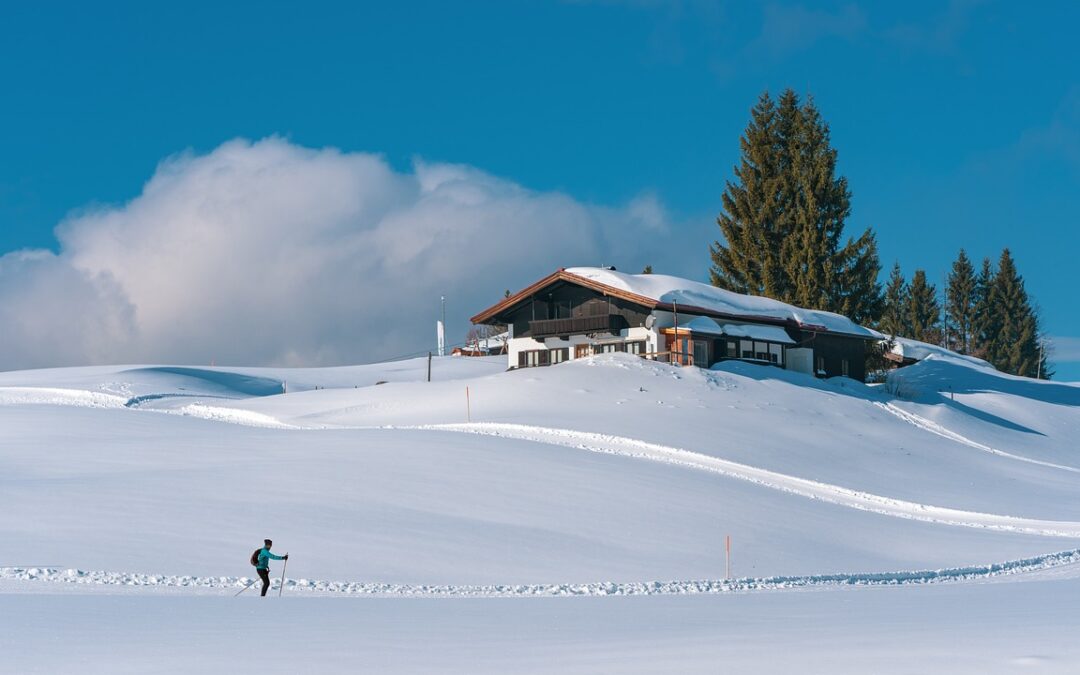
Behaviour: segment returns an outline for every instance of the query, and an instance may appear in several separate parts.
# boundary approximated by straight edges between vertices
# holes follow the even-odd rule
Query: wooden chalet
[[[627,275],[610,268],[562,268],[472,317],[473,324],[507,326],[506,350],[509,368],[544,366],[608,352],[623,352],[682,365],[708,367],[725,360],[741,360],[813,374],[820,377],[845,376],[864,381],[867,344],[876,340],[877,335],[839,315],[797,308],[771,299],[741,295],[689,280],[659,275]]]

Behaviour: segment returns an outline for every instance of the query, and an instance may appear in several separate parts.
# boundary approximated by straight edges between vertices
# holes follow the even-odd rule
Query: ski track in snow
[[[253,427],[283,429],[295,429],[302,428],[287,424],[269,415],[257,412],[222,406],[212,406],[197,402],[175,409],[153,408],[141,408],[144,403],[169,399],[229,399],[218,395],[176,393],[143,395],[131,397],[119,396],[114,394],[75,389],[32,387],[0,387],[0,405],[54,405],[97,408],[119,409],[123,408],[145,412],[179,415]]]
[[[1048,462],[1005,452],[975,441],[950,430],[934,421],[903,409],[891,403],[874,402],[875,405],[914,426],[928,432],[967,446],[995,455],[1015,460],[1074,473],[1080,473],[1080,468]]]
[[[873,513],[929,523],[1055,537],[1080,538],[1080,522],[1041,520],[940,507],[892,498],[766,470],[700,453],[615,435],[506,423],[460,423],[454,424],[365,426],[336,428],[448,431],[518,439],[660,462],[720,474],[791,494]],[[0,404],[46,404],[125,409],[133,399],[111,394],[72,389],[24,387],[0,387]],[[234,408],[193,403],[174,410],[153,410],[160,413],[189,416],[227,423],[274,429],[303,429],[262,413]],[[1008,458],[1075,472],[1080,470],[1011,454],[980,444],[924,418],[889,404],[875,403],[892,414],[923,430],[983,451]]]
[[[526,425],[499,423],[465,423],[410,426],[388,426],[379,428],[449,431],[519,439],[655,461],[707,471],[808,498],[878,514],[931,523],[1054,537],[1080,538],[1080,522],[1041,520],[939,507],[887,497],[779,473],[698,453],[639,440],[611,435]]]
[[[76,389],[33,387],[0,387],[0,405],[58,405],[80,407],[107,408],[123,408],[129,399],[112,394]]]
[[[520,597],[614,596],[713,594],[744,592],[792,590],[820,587],[826,588],[913,585],[983,581],[999,577],[1022,575],[1080,565],[1080,548],[994,564],[933,570],[746,578],[723,580],[530,584],[444,585],[377,583],[286,579],[285,590],[304,595],[336,595],[398,597]],[[135,588],[181,588],[204,592],[234,593],[257,581],[248,577],[207,577],[126,573],[52,568],[0,567],[0,581],[42,582]]]

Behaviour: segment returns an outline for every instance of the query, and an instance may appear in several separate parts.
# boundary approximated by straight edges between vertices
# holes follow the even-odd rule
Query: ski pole
[[[283,563],[282,572],[282,576],[281,581],[279,587],[279,597],[281,597],[283,591],[285,579],[285,572],[287,567],[288,557],[287,559],[288,553],[286,553],[286,558]]]
[[[234,597],[238,597],[239,595],[253,586],[258,580],[256,579],[254,580],[253,580],[246,586],[234,595]]]

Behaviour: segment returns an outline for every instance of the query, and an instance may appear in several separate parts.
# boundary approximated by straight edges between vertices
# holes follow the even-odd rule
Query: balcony
[[[603,314],[581,317],[540,320],[529,321],[529,329],[531,337],[538,338],[600,332],[616,332],[626,327],[626,321],[623,316],[616,314]]]

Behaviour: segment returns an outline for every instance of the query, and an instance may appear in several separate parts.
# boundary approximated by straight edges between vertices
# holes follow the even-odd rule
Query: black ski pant
[[[270,586],[269,571],[268,569],[257,569],[258,575],[262,581],[262,590],[261,595],[265,596]]]

